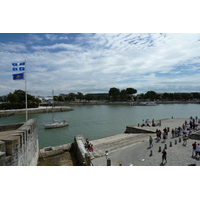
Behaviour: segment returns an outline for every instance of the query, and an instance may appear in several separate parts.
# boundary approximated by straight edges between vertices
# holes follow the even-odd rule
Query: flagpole
[[[26,123],[28,121],[28,117],[27,104],[27,86],[26,73],[26,65],[25,66],[25,95],[26,109]],[[25,62],[26,63],[26,59]]]

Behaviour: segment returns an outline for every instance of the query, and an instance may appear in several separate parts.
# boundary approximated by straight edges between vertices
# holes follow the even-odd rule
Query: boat
[[[144,106],[156,106],[158,104],[155,102],[140,102],[139,105]]]
[[[53,123],[43,125],[45,129],[58,128],[66,126],[70,125],[68,124],[70,123],[65,120],[59,120],[61,121],[57,120],[55,120],[54,118]]]
[[[155,102],[131,102],[130,105],[133,106],[154,106],[159,105]]]
[[[70,123],[65,120],[55,120],[54,117],[54,91],[52,91],[53,100],[52,105],[52,123],[47,124],[43,124],[44,128],[47,129],[57,128],[64,127],[70,125],[68,124]]]

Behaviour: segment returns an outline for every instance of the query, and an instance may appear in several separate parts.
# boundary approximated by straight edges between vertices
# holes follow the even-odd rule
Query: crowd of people
[[[93,144],[90,143],[88,139],[86,139],[85,145],[85,149],[90,152],[93,152]]]
[[[153,120],[152,118],[151,125],[150,125],[149,119],[144,120],[144,118],[141,124],[141,126],[138,122],[138,127],[142,126],[140,127],[147,127],[145,126],[152,127],[150,126],[154,127],[157,126],[161,126],[161,120],[160,120],[156,123],[154,119]]]
[[[187,141],[190,137],[192,134],[192,132],[198,130],[198,125],[200,122],[200,121],[197,116],[194,119],[191,115],[189,122],[185,121],[182,126],[183,127],[179,126],[178,128],[172,128],[171,133],[171,137],[173,138],[182,136],[183,142],[183,146],[185,146],[187,145]],[[167,138],[168,138],[169,132],[169,127],[167,128],[165,127],[162,131],[158,129],[156,129],[156,142],[159,142],[162,138],[164,144]],[[195,141],[192,145],[192,156],[193,158],[200,159],[200,143],[197,144]],[[166,157],[167,153],[165,149],[163,149],[162,154],[162,163],[160,164],[164,164],[163,161],[167,162],[167,158]],[[152,136],[149,136],[149,148],[153,147],[153,140]],[[148,121],[146,121],[140,126],[149,126]],[[153,118],[152,122],[152,126],[156,126],[156,125]]]

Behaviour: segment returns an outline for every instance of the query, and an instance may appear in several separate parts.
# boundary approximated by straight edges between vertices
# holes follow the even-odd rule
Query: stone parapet
[[[76,152],[77,156],[78,159],[80,164],[83,165],[89,166],[93,165],[91,163],[91,157],[92,157],[90,153],[87,151],[86,150],[84,145],[85,141],[84,137],[82,135],[78,135],[74,137],[75,145]]]
[[[38,129],[37,120],[35,119],[31,119],[26,122],[21,124],[13,125],[6,125],[0,128],[2,130],[0,133],[0,148],[1,156],[0,161],[0,165],[5,166],[37,166],[39,148],[38,137]]]
[[[67,144],[66,144],[54,147],[46,147],[42,149],[40,149],[40,156],[47,157],[48,157],[60,154],[65,152],[66,151],[70,151],[71,147],[71,143]]]

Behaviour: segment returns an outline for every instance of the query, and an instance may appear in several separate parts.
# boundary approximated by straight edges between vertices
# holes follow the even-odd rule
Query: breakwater
[[[72,111],[75,110],[69,107],[54,107],[53,111],[52,108],[53,107],[39,107],[37,108],[29,108],[27,109],[29,114],[38,113],[54,112],[61,112]],[[26,109],[14,109],[10,110],[1,110],[0,113],[0,117],[5,117],[13,115],[17,115],[24,114],[26,113]]]

